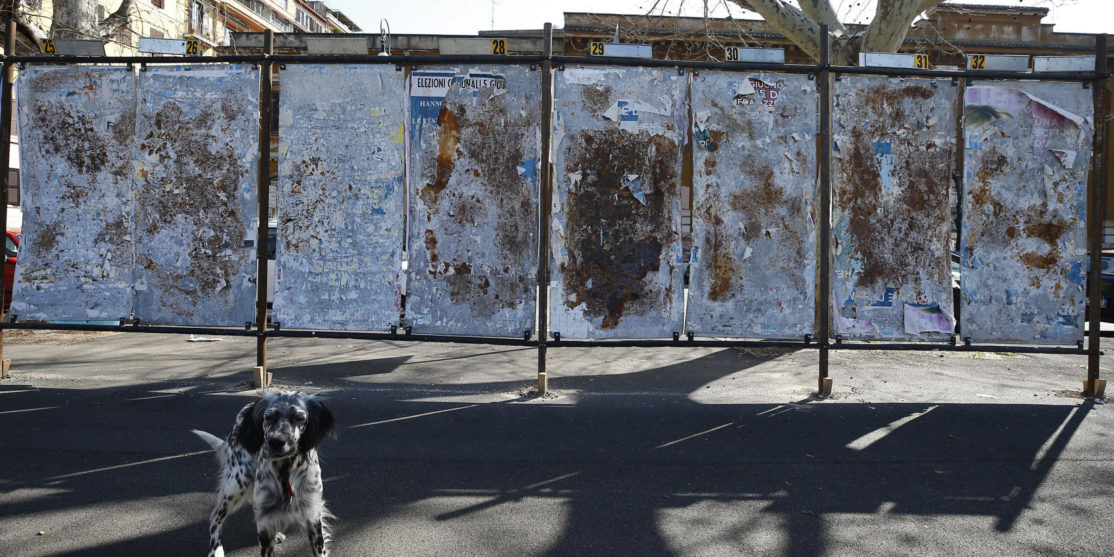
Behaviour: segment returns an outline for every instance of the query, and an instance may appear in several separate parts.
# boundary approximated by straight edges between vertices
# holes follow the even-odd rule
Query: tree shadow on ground
[[[580,397],[574,404],[518,401],[467,404],[445,401],[417,401],[391,383],[357,396],[338,391],[329,400],[342,423],[339,438],[323,448],[327,498],[337,517],[335,554],[392,553],[435,554],[440,546],[422,537],[404,540],[397,522],[408,520],[433,532],[456,533],[462,551],[509,555],[678,555],[678,528],[690,547],[716,543],[744,554],[823,555],[834,549],[825,518],[835,515],[970,516],[990,518],[998,532],[1011,532],[1092,406],[1005,404],[700,404],[681,394],[776,356],[741,358],[718,352],[706,356],[707,370],[691,373],[693,361],[631,373],[581,377],[576,381],[620,384],[667,380],[673,392]],[[200,552],[204,549],[216,464],[187,429],[200,428],[223,436],[249,393],[229,394],[224,385],[184,387],[181,381],[89,389],[0,387],[6,422],[0,437],[9,465],[1,473],[0,550],[10,555],[33,551],[56,555],[132,555]],[[536,535],[529,523],[515,527],[505,514],[524,510],[554,527],[538,542],[478,539],[497,522],[524,537]],[[256,554],[250,511],[244,510],[226,527],[225,543],[230,555]],[[469,383],[467,390],[499,393],[521,386],[522,381]],[[35,535],[39,523],[68,524],[83,536]],[[348,373],[389,372],[398,360],[347,365]],[[783,542],[774,549],[755,540],[772,528]],[[294,533],[281,553],[300,554],[306,544]],[[329,372],[341,380],[344,370],[326,365],[298,373]],[[671,512],[684,514],[684,527],[664,524]],[[892,541],[912,553],[917,539]],[[692,522],[702,505],[719,510]],[[107,529],[89,536],[88,528]]]

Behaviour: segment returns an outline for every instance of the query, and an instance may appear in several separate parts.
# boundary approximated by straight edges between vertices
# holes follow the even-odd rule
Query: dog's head
[[[260,452],[264,458],[271,459],[287,458],[297,453],[304,453],[315,447],[332,432],[335,422],[333,414],[320,400],[313,396],[293,391],[283,391],[268,395],[256,401],[251,409],[246,412],[236,432],[236,436],[241,445],[253,453]]]

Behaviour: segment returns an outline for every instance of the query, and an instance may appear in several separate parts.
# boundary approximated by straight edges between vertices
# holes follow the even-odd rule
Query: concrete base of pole
[[[266,371],[266,368],[262,366],[257,366],[253,368],[253,375],[255,388],[265,388],[271,386],[273,378],[273,374]]]

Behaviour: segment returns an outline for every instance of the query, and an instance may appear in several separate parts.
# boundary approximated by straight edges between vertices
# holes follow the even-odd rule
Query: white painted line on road
[[[785,405],[780,405],[765,411],[756,414],[756,416],[760,416],[774,412],[780,409],[785,408]]]
[[[132,467],[148,464],[190,457],[213,452],[212,449],[176,455],[162,457],[120,465],[100,468],[85,471],[62,475],[45,478],[43,481],[54,481],[102,472]]]
[[[692,435],[691,435],[672,441],[663,444],[654,448],[656,449],[660,449],[681,443],[682,442],[701,436],[705,435],[730,426],[734,424],[734,422],[730,422]]]
[[[479,406],[478,403],[466,406],[446,409],[424,413],[408,416],[401,417],[349,426],[349,429],[378,425],[423,417],[438,414],[460,410],[471,408]]]
[[[22,389],[20,390],[12,390],[0,391],[0,394],[10,394],[30,392],[34,392],[37,390],[33,389]]]
[[[44,407],[27,409],[13,410],[6,411],[0,412],[0,415],[20,413],[33,412],[37,411],[50,410],[54,409],[61,408],[61,406],[53,406],[49,407]]]
[[[137,401],[157,399],[164,398],[179,396],[178,394],[164,394],[160,395],[153,395],[151,396],[126,399],[126,401]]]
[[[582,472],[578,471],[576,472],[570,473],[533,484],[528,485],[518,489],[517,491],[527,491],[536,489],[540,487],[580,475]]]
[[[891,433],[902,426],[930,412],[938,407],[938,405],[934,405],[921,412],[914,413],[904,418],[895,421],[886,426],[862,436],[847,444],[846,448],[858,451],[863,450]]]

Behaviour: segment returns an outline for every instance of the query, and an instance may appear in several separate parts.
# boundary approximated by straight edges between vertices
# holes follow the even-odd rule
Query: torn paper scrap
[[[916,335],[931,332],[950,334],[954,332],[955,320],[953,316],[942,310],[938,304],[921,305],[904,303],[904,329],[906,334]]]

